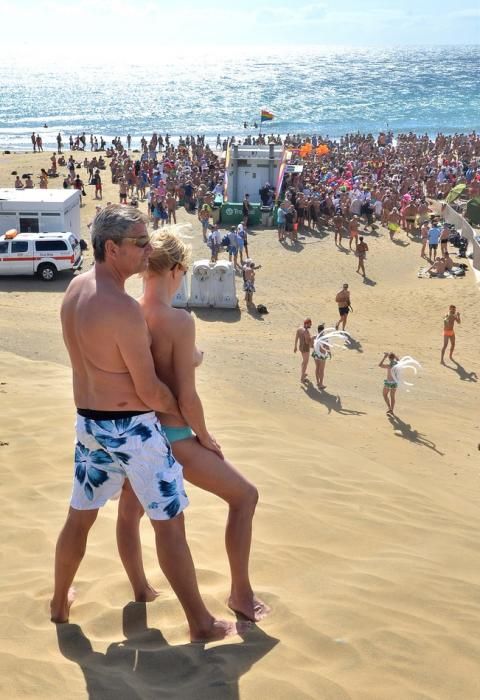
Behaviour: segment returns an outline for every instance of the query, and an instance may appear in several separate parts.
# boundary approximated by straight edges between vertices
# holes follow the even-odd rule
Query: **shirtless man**
[[[350,233],[349,249],[352,250],[352,243],[355,242],[355,248],[357,244],[359,228],[359,221],[358,216],[354,215],[349,223],[349,235]]]
[[[302,356],[301,371],[301,383],[305,382],[307,377],[306,371],[310,356],[313,340],[310,333],[310,329],[312,325],[312,322],[310,318],[304,318],[303,327],[298,328],[295,336],[294,353],[296,353],[299,349]]]
[[[61,314],[63,334],[72,365],[74,398],[77,409],[74,488],[68,516],[57,542],[55,561],[55,589],[51,604],[51,620],[57,623],[68,622],[72,599],[70,587],[85,552],[88,534],[98,514],[98,509],[119,492],[127,479],[150,519],[155,532],[159,563],[185,611],[193,641],[223,638],[236,632],[233,624],[217,620],[209,613],[199,594],[193,562],[185,537],[183,510],[188,504],[183,484],[182,466],[175,460],[154,411],[170,413],[181,418],[176,400],[168,387],[157,378],[150,348],[150,339],[140,305],[123,290],[126,279],[145,269],[151,248],[144,215],[134,208],[113,204],[104,208],[94,219],[91,234],[95,260],[95,267],[71,281],[62,303]],[[153,600],[157,593],[149,588],[136,598],[145,601]]]
[[[342,242],[342,236],[344,223],[344,219],[342,214],[340,210],[337,210],[332,220],[334,227],[334,235],[335,245],[341,246]]]
[[[412,201],[406,205],[403,211],[403,214],[405,222],[405,227],[406,233],[412,236],[415,232],[416,222],[416,218],[418,213],[418,209],[414,201]]]
[[[342,330],[345,330],[348,314],[351,309],[351,304],[350,293],[348,289],[348,284],[344,283],[341,290],[337,294],[335,298],[336,304],[337,302],[340,317],[339,321],[335,325],[336,330],[340,329],[339,328],[340,324],[342,324]]]
[[[168,217],[168,224],[172,224],[172,217],[174,225],[177,223],[176,218],[176,207],[177,201],[174,193],[169,192],[166,198],[166,202]]]
[[[450,349],[449,356],[453,361],[453,354],[455,347],[455,332],[454,328],[455,322],[459,324],[461,323],[460,312],[457,311],[455,305],[450,305],[448,314],[444,317],[443,322],[444,325],[443,332],[444,341],[441,353],[441,364],[445,364],[444,359],[444,354],[450,341]]]
[[[427,273],[432,277],[439,277],[444,274],[446,270],[446,266],[444,258],[436,257],[434,263],[428,268]]]
[[[366,258],[366,254],[369,250],[368,246],[364,241],[364,237],[360,235],[359,239],[359,243],[357,245],[356,254],[358,257],[358,264],[356,272],[361,272],[364,278],[366,275],[364,263]]]
[[[120,203],[122,203],[126,204],[127,202],[128,185],[125,177],[122,177],[119,184],[119,197]]]
[[[255,266],[255,264],[251,259],[247,259],[242,267],[242,271],[244,282],[245,299],[247,306],[253,304],[253,294],[255,291],[255,270],[262,266]]]

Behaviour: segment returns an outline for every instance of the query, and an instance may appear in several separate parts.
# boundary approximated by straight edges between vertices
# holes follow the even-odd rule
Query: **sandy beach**
[[[66,513],[71,490],[74,410],[69,363],[60,332],[59,309],[69,275],[48,284],[28,277],[0,278],[0,433],[2,561],[0,656],[0,696],[11,699],[180,700],[478,700],[480,640],[479,468],[478,363],[479,287],[472,269],[460,279],[419,279],[420,244],[400,233],[394,243],[382,228],[365,236],[369,247],[366,283],[356,272],[355,254],[336,249],[331,231],[302,235],[295,251],[279,245],[275,229],[251,231],[250,256],[263,267],[257,271],[255,302],[268,306],[268,316],[247,311],[238,277],[239,310],[194,310],[199,344],[206,356],[197,378],[209,425],[228,456],[260,489],[260,502],[256,513],[251,568],[256,591],[274,608],[270,616],[243,638],[207,646],[190,645],[182,610],[158,568],[150,524],[142,523],[145,566],[151,581],[162,593],[148,606],[131,603],[131,591],[115,547],[116,501],[99,513],[75,584],[77,595],[68,626],[50,623],[47,604],[52,591],[54,546]],[[212,496],[189,485],[190,506],[186,513],[187,532],[205,601],[215,614],[225,616],[229,576],[223,541],[226,506]],[[300,359],[293,352],[295,331],[306,315],[330,327],[338,318],[334,297],[344,280],[350,284],[353,309],[347,328],[354,340],[350,348],[337,350],[326,368],[326,391],[300,384]],[[423,367],[410,392],[398,391],[396,420],[387,418],[381,392],[386,371],[377,368],[385,350],[415,357]],[[52,153],[0,155],[0,187],[14,186],[11,171],[40,173]],[[457,332],[456,364],[441,366],[442,320],[450,304],[456,304],[463,317]],[[197,218],[180,209],[178,217],[198,259],[207,256]],[[95,210],[94,187],[86,186],[81,231],[85,238]],[[104,200],[117,201],[118,188],[103,171]],[[142,282],[132,278],[127,289],[138,296]],[[92,260],[88,250],[84,270]]]

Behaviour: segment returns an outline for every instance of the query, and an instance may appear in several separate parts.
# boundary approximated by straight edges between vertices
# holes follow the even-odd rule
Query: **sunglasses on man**
[[[150,236],[146,235],[143,236],[139,237],[125,237],[121,240],[124,241],[128,241],[132,243],[137,247],[141,248],[145,248],[151,241],[151,240]]]

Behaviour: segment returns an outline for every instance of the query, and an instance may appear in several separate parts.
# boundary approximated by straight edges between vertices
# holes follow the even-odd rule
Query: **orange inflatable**
[[[4,238],[9,240],[14,238],[18,235],[18,231],[15,229],[9,229],[5,234]]]

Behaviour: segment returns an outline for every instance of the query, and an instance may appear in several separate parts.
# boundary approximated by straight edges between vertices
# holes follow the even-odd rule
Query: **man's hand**
[[[216,453],[223,460],[223,454],[220,446],[216,441],[214,437],[208,433],[204,435],[200,436],[197,435],[197,439],[201,445],[207,449],[212,451]]]

